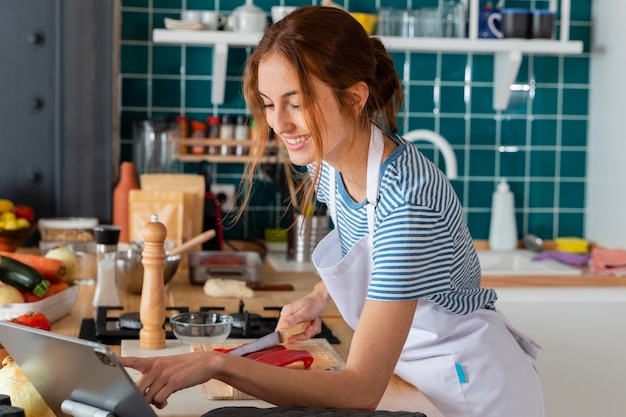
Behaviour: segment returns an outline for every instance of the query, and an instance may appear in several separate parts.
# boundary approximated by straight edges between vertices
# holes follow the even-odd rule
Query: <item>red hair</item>
[[[312,76],[332,88],[347,125],[352,126],[353,132],[373,122],[382,129],[394,133],[398,131],[397,116],[403,102],[402,84],[394,67],[393,61],[378,38],[369,37],[361,25],[348,13],[338,8],[318,6],[300,7],[268,28],[247,62],[244,77],[244,97],[255,121],[257,136],[253,138],[250,154],[252,161],[246,165],[245,187],[247,191],[239,215],[249,199],[255,171],[265,153],[270,131],[265,116],[263,102],[258,91],[258,69],[261,62],[273,54],[280,54],[292,64],[300,83],[301,105],[304,111],[305,119],[315,145],[314,164],[320,168],[323,154],[322,139],[323,135],[322,112],[311,82]],[[363,82],[369,87],[369,96],[360,116],[354,116],[353,101],[345,91],[359,82]],[[304,184],[303,201],[299,207],[306,207],[313,198],[319,170],[315,170],[313,181]]]

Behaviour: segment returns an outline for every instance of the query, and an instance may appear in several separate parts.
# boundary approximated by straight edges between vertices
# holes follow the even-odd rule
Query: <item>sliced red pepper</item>
[[[280,350],[272,352],[260,356],[255,360],[257,361],[268,364],[282,367],[302,360],[305,369],[308,369],[313,363],[314,359],[310,352],[305,350],[291,350],[287,349],[285,350]]]
[[[248,353],[248,354],[242,356],[245,357],[255,359],[259,356],[263,354],[275,351],[281,350],[285,350],[287,348],[282,345],[276,345],[257,351]],[[228,353],[233,350],[241,346],[237,346],[232,348],[214,348],[213,351],[223,353]]]
[[[286,350],[286,346],[278,344],[280,345],[275,345],[265,349],[244,355],[244,357],[255,360],[261,356],[273,352]]]

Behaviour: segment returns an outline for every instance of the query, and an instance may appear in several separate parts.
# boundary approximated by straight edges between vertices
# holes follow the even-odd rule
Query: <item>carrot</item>
[[[32,293],[28,293],[24,295],[25,302],[35,302],[40,301],[51,296],[59,293],[69,288],[69,284],[65,282],[56,282],[58,283],[53,283],[49,285],[48,289],[44,295],[40,297]]]
[[[23,263],[39,271],[44,277],[46,279],[52,283],[62,282],[67,273],[66,265],[61,261],[57,259],[49,258],[39,255],[0,251],[0,255],[6,256]]]

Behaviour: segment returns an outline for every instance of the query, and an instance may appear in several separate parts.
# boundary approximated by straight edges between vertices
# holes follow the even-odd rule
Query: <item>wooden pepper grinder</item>
[[[142,263],[144,267],[144,274],[140,305],[140,319],[142,326],[139,336],[139,344],[141,349],[160,349],[165,348],[166,334],[163,326],[166,313],[164,283],[164,271],[166,255],[164,247],[164,243],[167,233],[166,227],[158,221],[157,214],[152,214],[150,222],[146,223],[143,229],[144,247],[142,255]]]

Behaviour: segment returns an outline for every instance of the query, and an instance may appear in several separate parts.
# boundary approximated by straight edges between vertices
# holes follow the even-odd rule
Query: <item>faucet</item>
[[[422,140],[432,143],[435,147],[439,149],[443,156],[445,162],[446,174],[449,179],[457,179],[457,162],[455,154],[452,148],[446,139],[434,131],[423,129],[418,129],[406,133],[402,136],[411,143]]]

